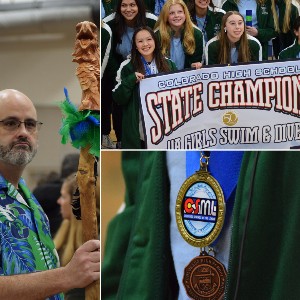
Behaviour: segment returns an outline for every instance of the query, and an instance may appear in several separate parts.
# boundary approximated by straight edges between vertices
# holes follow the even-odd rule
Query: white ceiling
[[[69,29],[73,29],[75,25],[83,20],[88,20],[93,21],[97,24],[98,20],[93,20],[99,12],[99,20],[100,18],[100,0],[31,0],[0,0],[0,43],[4,43],[18,41],[26,39],[31,40],[43,40],[47,39],[52,40],[57,40],[62,39],[74,32],[69,32]]]

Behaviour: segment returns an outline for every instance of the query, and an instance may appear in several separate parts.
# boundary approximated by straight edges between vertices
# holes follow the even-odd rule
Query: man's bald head
[[[0,91],[0,101],[5,100],[14,99],[18,100],[19,99],[26,99],[28,101],[32,102],[26,95],[19,91],[14,89],[5,89]]]
[[[36,110],[33,103],[32,102],[29,98],[28,96],[17,90],[13,89],[6,89],[0,91],[0,119],[3,119],[5,116],[5,112],[9,110],[12,111],[22,111],[25,113],[26,111],[30,111],[35,115],[32,117],[36,118]]]

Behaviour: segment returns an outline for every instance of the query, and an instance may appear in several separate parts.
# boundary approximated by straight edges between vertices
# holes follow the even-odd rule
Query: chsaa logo
[[[236,113],[232,111],[230,111],[226,112],[223,116],[223,123],[228,126],[234,126],[238,121],[238,117]]]

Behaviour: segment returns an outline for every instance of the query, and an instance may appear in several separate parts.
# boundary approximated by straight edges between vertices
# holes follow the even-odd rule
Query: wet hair
[[[248,40],[245,28],[245,24],[243,16],[238,12],[236,11],[229,11],[223,16],[221,24],[221,29],[218,35],[220,43],[219,62],[221,64],[226,64],[231,63],[231,43],[224,29],[225,29],[227,20],[231,15],[236,15],[240,16],[243,20],[244,24],[244,31],[240,39],[240,42],[238,50],[238,62],[249,62],[250,60],[250,53]]]
[[[121,13],[121,7],[123,0],[118,0],[115,13],[115,20],[116,28],[115,35],[116,41],[117,43],[121,43],[121,39],[127,27],[126,21],[124,17]],[[134,0],[138,8],[138,12],[135,18],[135,22],[134,27],[146,26],[146,9],[144,1],[140,0]]]
[[[160,48],[158,40],[153,31],[150,27],[146,26],[141,26],[135,30],[132,40],[131,57],[131,61],[135,71],[137,71],[143,74],[145,74],[145,70],[144,65],[141,58],[141,55],[137,49],[136,44],[136,36],[139,32],[144,30],[149,32],[154,41],[155,45],[155,48],[153,54],[153,58],[155,61],[158,72],[166,72],[170,71],[170,69],[165,59],[160,50]]]

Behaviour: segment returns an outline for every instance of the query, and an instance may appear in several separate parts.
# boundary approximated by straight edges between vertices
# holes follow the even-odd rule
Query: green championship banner
[[[199,70],[190,70],[154,76],[146,78],[140,82],[141,115],[144,128],[145,141],[147,149],[287,149],[300,146],[300,60],[292,60],[225,66],[204,67]]]

